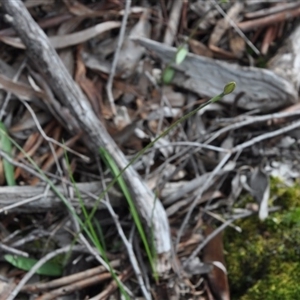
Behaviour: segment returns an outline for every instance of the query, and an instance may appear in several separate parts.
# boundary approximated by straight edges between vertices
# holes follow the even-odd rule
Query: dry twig
[[[116,109],[112,92],[112,86],[119,57],[119,53],[120,53],[124,38],[126,29],[127,21],[129,15],[131,3],[131,0],[126,0],[125,9],[122,21],[119,37],[117,46],[111,68],[108,80],[106,85],[106,89],[109,102],[111,106],[112,112],[115,117],[116,114]]]

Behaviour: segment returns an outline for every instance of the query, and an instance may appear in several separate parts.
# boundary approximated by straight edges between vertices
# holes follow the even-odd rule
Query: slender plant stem
[[[144,148],[138,152],[128,164],[120,172],[108,185],[106,189],[101,193],[92,210],[86,222],[89,222],[93,217],[97,210],[98,204],[105,194],[109,191],[122,175],[130,165],[134,164],[137,160],[139,158],[151,147],[160,139],[165,136],[173,129],[179,124],[196,114],[199,111],[208,105],[215,102],[219,101],[222,97],[226,95],[228,93],[223,92],[222,93],[212,98],[208,101],[185,115],[176,121],[162,133],[158,136]],[[104,156],[102,151],[99,151],[101,157],[105,162],[106,158]]]

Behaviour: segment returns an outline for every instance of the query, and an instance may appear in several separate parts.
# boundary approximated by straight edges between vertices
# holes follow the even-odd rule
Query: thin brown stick
[[[117,288],[117,283],[114,279],[107,288],[102,292],[96,296],[90,299],[91,300],[104,300],[108,298]],[[127,267],[118,277],[119,281],[121,281],[123,282],[129,279],[133,274],[133,270],[131,267]]]
[[[43,283],[29,284],[24,286],[22,289],[23,292],[35,293],[60,287],[65,286],[78,281],[100,274],[106,271],[105,267],[101,266],[97,266],[97,267],[81,272],[60,278],[49,282]],[[114,268],[119,266],[120,264],[120,260],[110,261],[110,266]]]
[[[250,19],[262,17],[273,14],[288,10],[296,8],[300,6],[300,2],[295,2],[297,3],[281,3],[280,5],[272,6],[268,8],[262,9],[254,12],[250,12],[245,14],[245,18]]]
[[[300,7],[297,8],[292,10],[285,11],[265,17],[249,21],[246,21],[238,23],[238,26],[242,31],[247,32],[254,29],[259,27],[263,27],[281,22],[283,21],[292,19],[298,17],[300,14]]]
[[[36,300],[48,300],[57,299],[58,297],[73,293],[74,292],[82,289],[102,282],[110,278],[111,278],[111,274],[108,272],[100,274],[96,274],[91,277],[80,280],[68,285],[57,289],[43,295],[37,298]]]

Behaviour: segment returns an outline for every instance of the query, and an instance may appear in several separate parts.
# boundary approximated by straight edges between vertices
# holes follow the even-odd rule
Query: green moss
[[[278,205],[283,208],[281,211],[271,214],[268,219],[263,222],[259,221],[257,216],[238,221],[237,225],[241,227],[243,231],[240,234],[232,229],[227,229],[225,233],[225,245],[227,266],[232,296],[232,299],[250,300],[296,299],[300,299],[300,287],[299,283],[300,269],[300,184],[296,182],[292,187],[288,187],[282,183],[277,179],[271,179],[271,198],[274,198],[274,205]]]
[[[274,265],[266,276],[259,280],[249,289],[245,295],[240,298],[242,300],[253,300],[270,299],[274,300],[295,299],[300,299],[300,287],[299,282],[300,270],[300,266],[298,262],[288,262],[288,263],[281,261],[278,265]]]

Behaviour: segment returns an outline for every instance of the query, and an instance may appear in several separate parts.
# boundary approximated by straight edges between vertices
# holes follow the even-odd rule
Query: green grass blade
[[[77,186],[76,182],[71,171],[69,160],[66,152],[65,151],[65,156],[68,168],[68,173],[72,183],[76,195],[79,200],[80,206],[84,216],[86,222],[85,222],[83,227],[81,226],[82,230],[84,230],[86,225],[87,227],[89,232],[92,237],[93,237],[92,240],[94,244],[100,253],[109,268],[109,270],[113,278],[116,282],[122,294],[125,298],[125,299],[129,299],[129,297],[127,293],[123,287],[120,283],[116,274],[114,270],[111,266],[106,254],[104,237],[101,233],[100,236],[101,241],[102,239],[102,244],[98,237],[96,233],[96,231],[94,227],[86,209],[79,190]],[[102,234],[101,228],[99,222],[98,225],[98,229]]]
[[[20,269],[27,271],[31,270],[31,268],[39,261],[37,260],[32,258],[28,258],[16,255],[12,255],[8,254],[4,256],[5,260],[12,264],[14,266]],[[56,263],[49,261],[50,262],[45,262],[36,272],[37,274],[49,276],[55,276],[57,277],[62,275],[63,270],[62,266]]]
[[[18,143],[8,136],[7,132],[0,128],[1,135],[5,135],[16,148],[23,153],[23,154],[33,166],[38,173],[44,178],[45,182],[47,182],[51,188],[57,196],[64,204],[77,221],[82,229],[87,235],[95,246],[101,255],[103,252],[102,248],[99,245],[98,240],[95,240],[93,235],[90,231],[85,222],[83,222],[80,218],[76,213],[76,212],[69,202],[61,192],[57,189],[52,180],[49,179],[46,175],[39,167],[35,162],[28,154]],[[122,283],[118,278],[113,269],[109,263],[106,257],[102,257],[107,264],[111,273],[113,278],[115,279],[122,294],[126,299],[130,300],[129,296],[125,290]],[[91,219],[91,215],[89,215],[88,218]]]
[[[8,136],[7,130],[5,126],[1,121],[0,124],[0,148],[5,152],[10,155],[12,154],[12,145],[10,140]],[[12,164],[10,163],[5,159],[3,159],[3,165],[6,182],[8,186],[15,186],[16,184],[14,176],[14,168]]]
[[[122,176],[118,176],[120,174],[120,170],[111,156],[105,149],[100,147],[99,152],[101,157],[109,168],[115,178],[117,177],[117,182],[127,201],[130,209],[131,214],[133,218],[143,243],[150,263],[153,271],[155,274],[153,256],[150,249],[142,224],[140,220],[139,215],[135,207],[133,199],[131,197],[130,193],[124,180]]]

